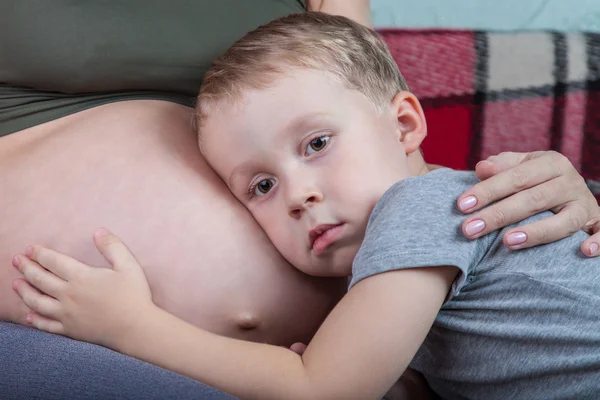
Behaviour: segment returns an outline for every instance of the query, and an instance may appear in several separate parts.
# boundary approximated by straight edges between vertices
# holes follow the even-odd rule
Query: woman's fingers
[[[549,243],[559,240],[565,237],[565,232],[571,234],[578,230],[577,224],[570,217],[567,212],[562,212],[557,214],[530,224],[519,226],[506,231],[503,238],[504,244],[510,249],[515,250],[534,246],[535,245]]]
[[[476,238],[523,220],[540,212],[554,208],[558,205],[564,205],[565,197],[569,198],[561,188],[568,184],[561,184],[561,180],[555,179],[513,195],[468,217],[463,223],[463,233],[470,238]],[[555,241],[571,234],[581,228],[589,218],[590,211],[582,204],[571,203],[561,208],[558,219],[548,218],[533,224],[524,225],[518,228],[527,234],[526,243],[519,243],[519,247],[513,248],[524,248]],[[556,222],[562,223],[557,226]]]
[[[18,255],[13,258],[13,266],[19,270],[30,284],[42,292],[55,298],[59,298],[61,293],[64,289],[65,281],[45,269],[37,263],[22,255]]]
[[[590,257],[595,257],[600,255],[600,218],[596,218],[587,223],[584,228],[587,232],[591,234],[592,236],[583,242],[581,246],[581,249],[584,254]]]
[[[498,156],[490,157],[495,162],[486,161],[479,164],[476,170],[478,177],[483,180],[464,193],[458,199],[458,205],[462,212],[473,212],[516,193],[564,175],[564,160],[572,168],[575,176],[579,176],[568,160],[558,153],[550,152],[536,152],[525,155],[518,153],[502,153]],[[531,201],[535,201],[539,198],[535,197]]]
[[[42,293],[31,285],[26,281],[22,279],[16,279],[13,283],[13,288],[18,295],[29,308],[43,316],[54,319],[58,319],[61,308],[59,301],[54,298]]]
[[[26,253],[27,257],[36,262],[52,273],[66,281],[68,281],[81,272],[82,268],[89,268],[88,266],[68,256],[42,246],[28,246]]]
[[[497,155],[490,156],[485,160],[480,161],[475,168],[477,176],[482,180],[484,180],[498,173],[517,166],[526,161],[542,158],[553,157],[548,151],[540,151],[536,152],[523,153],[515,152],[503,152]]]
[[[558,214],[553,217],[512,229],[504,236],[504,243],[512,249],[526,248],[559,240],[584,227],[584,224],[592,218],[600,217],[600,207],[577,171],[567,158],[554,151],[527,153],[502,153],[478,164],[477,175],[483,180],[459,197],[458,206],[463,212],[470,213],[480,211],[465,220],[462,227],[464,235],[470,238],[476,238],[520,221],[545,210],[550,210]],[[582,245],[582,249],[586,255],[592,254],[598,241],[598,237],[587,239]]]

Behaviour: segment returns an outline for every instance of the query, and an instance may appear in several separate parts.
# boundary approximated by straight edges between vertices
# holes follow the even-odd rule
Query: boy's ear
[[[399,140],[403,143],[406,153],[409,154],[417,150],[420,146],[427,134],[427,129],[425,117],[420,103],[416,97],[410,92],[403,91],[396,94],[393,99],[391,105],[392,111],[398,123],[398,130]]]

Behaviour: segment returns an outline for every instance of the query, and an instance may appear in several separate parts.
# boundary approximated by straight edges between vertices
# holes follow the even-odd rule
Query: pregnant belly
[[[0,308],[0,319],[23,322],[24,307],[11,289],[12,280],[20,275],[11,266],[11,255],[23,251],[27,244],[37,243],[49,246],[95,266],[108,266],[92,245],[91,235],[97,227],[107,227],[124,239],[144,267],[157,304],[184,319],[214,332],[244,339],[283,344],[308,340],[345,288],[344,281],[308,277],[295,270],[277,253],[249,214],[236,201],[204,162],[197,148],[195,135],[190,128],[192,109],[161,101],[130,101],[101,106],[7,136],[0,138]]]

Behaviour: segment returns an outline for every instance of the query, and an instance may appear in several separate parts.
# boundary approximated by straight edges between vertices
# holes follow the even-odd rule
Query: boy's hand
[[[457,203],[460,209],[466,213],[482,210],[466,219],[463,224],[463,233],[470,238],[476,238],[519,221],[545,210],[552,210],[556,215],[534,223],[511,229],[504,234],[504,244],[511,249],[521,249],[555,241],[570,235],[581,228],[593,235],[582,243],[581,250],[587,256],[600,256],[598,249],[600,242],[600,207],[583,179],[568,159],[559,153],[551,151],[541,151],[529,153],[518,153],[508,152],[493,156],[476,165],[476,174],[482,181],[460,196]],[[473,233],[481,226],[483,230]]]
[[[143,271],[133,255],[121,240],[104,229],[99,229],[94,235],[94,241],[98,250],[112,266],[112,268],[94,268],[67,256],[41,246],[28,247],[25,255],[18,255],[13,258],[13,265],[23,273],[25,279],[14,280],[13,289],[34,312],[27,315],[27,320],[29,324],[41,330],[64,335],[113,348],[118,348],[117,340],[121,339],[138,319],[151,312],[154,307],[149,287]]]

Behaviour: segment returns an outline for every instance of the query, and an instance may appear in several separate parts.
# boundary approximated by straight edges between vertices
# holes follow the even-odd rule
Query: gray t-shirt
[[[473,241],[465,239],[460,231],[464,217],[456,207],[456,200],[461,193],[478,181],[473,173],[440,169],[419,177],[408,178],[397,183],[387,191],[372,212],[363,244],[354,261],[351,285],[374,274],[406,268],[451,265],[459,267],[460,272],[427,337],[411,363],[411,367],[424,375],[434,391],[445,399],[544,399],[600,399],[600,258],[590,259],[580,254],[579,245],[588,236],[581,231],[561,241],[526,250],[510,251],[502,243],[503,230]],[[552,215],[546,211],[519,224],[526,224]]]

